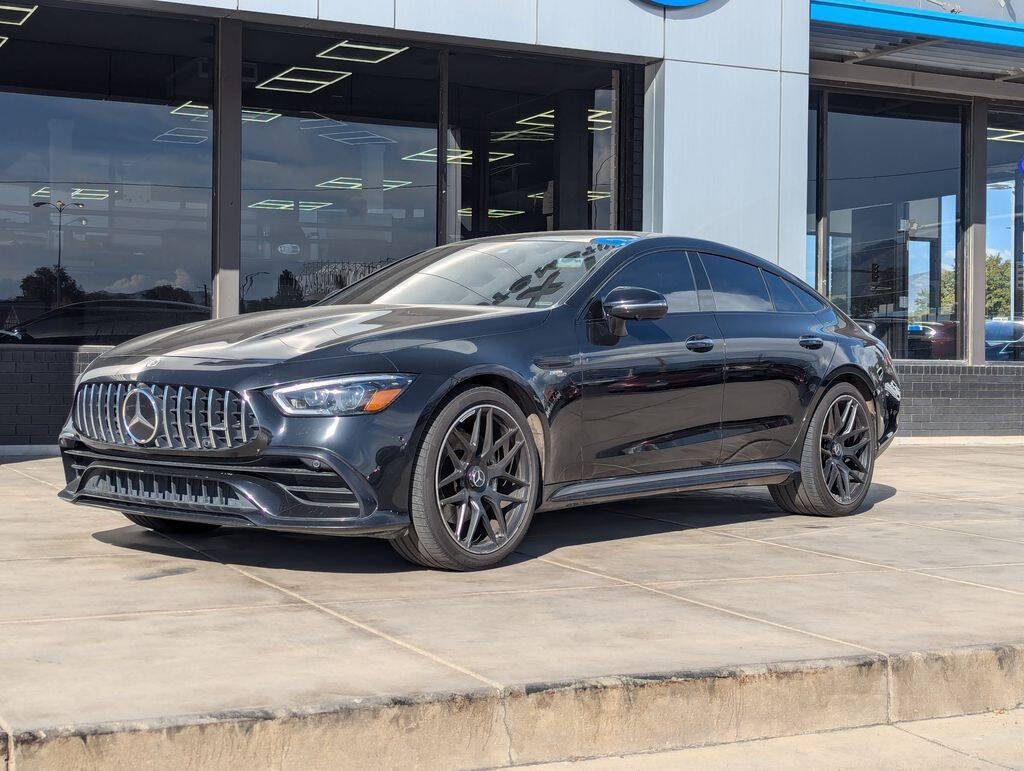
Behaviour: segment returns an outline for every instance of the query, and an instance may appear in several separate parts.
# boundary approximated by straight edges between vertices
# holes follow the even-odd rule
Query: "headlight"
[[[344,416],[379,412],[391,404],[414,379],[408,375],[361,375],[311,381],[268,389],[268,393],[276,404],[287,416]]]

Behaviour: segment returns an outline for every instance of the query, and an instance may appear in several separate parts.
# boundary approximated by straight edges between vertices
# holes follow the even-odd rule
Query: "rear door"
[[[582,395],[584,476],[588,478],[614,477],[685,469],[713,465],[719,457],[725,347],[713,312],[702,309],[688,255],[678,249],[643,254],[621,268],[595,295],[580,326],[583,368]],[[612,336],[602,313],[601,299],[618,286],[636,286],[661,292],[669,303],[669,313],[659,321],[628,321],[625,337]]]
[[[720,462],[724,464],[773,459],[785,456],[799,437],[806,412],[836,350],[836,339],[801,299],[797,287],[778,275],[748,263],[718,255],[702,254],[701,258],[715,296],[717,321],[726,342],[725,383],[723,411],[723,444]]]

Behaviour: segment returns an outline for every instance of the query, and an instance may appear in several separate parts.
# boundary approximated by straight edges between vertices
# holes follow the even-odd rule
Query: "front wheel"
[[[780,507],[791,513],[827,516],[846,516],[858,510],[869,490],[875,458],[875,423],[860,392],[850,384],[841,383],[828,391],[814,412],[805,437],[799,475],[785,484],[768,486],[772,497]]]
[[[408,533],[391,542],[396,551],[407,560],[429,567],[463,571],[487,568],[503,560],[520,544],[531,522],[540,487],[540,466],[537,450],[526,417],[516,403],[504,392],[490,387],[475,387],[456,395],[434,418],[419,449],[412,481],[410,511],[412,526]]]

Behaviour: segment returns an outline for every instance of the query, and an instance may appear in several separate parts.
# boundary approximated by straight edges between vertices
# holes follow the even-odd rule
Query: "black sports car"
[[[650,234],[566,232],[488,238],[447,245],[404,259],[308,307],[196,323],[139,337],[104,354],[82,375],[60,443],[68,482],[61,498],[121,510],[131,521],[158,531],[202,533],[224,525],[388,538],[402,556],[426,566],[463,570],[491,566],[515,550],[537,510],[676,491],[767,484],[779,506],[790,512],[836,516],[856,511],[868,491],[875,459],[895,434],[901,392],[886,347],[809,287],[771,263],[719,244]]]

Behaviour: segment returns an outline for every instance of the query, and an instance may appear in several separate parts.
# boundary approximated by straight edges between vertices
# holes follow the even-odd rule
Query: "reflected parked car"
[[[1024,361],[1024,321],[998,320],[987,320],[985,324],[985,348],[987,361]]]
[[[924,321],[907,324],[907,356],[911,359],[957,359],[957,337],[958,323],[953,321]]]
[[[210,308],[201,305],[163,300],[122,299],[89,301],[69,304],[43,314],[11,329],[0,330],[0,342],[7,344],[13,343],[67,345],[117,345],[144,334],[176,326],[210,319]]]

